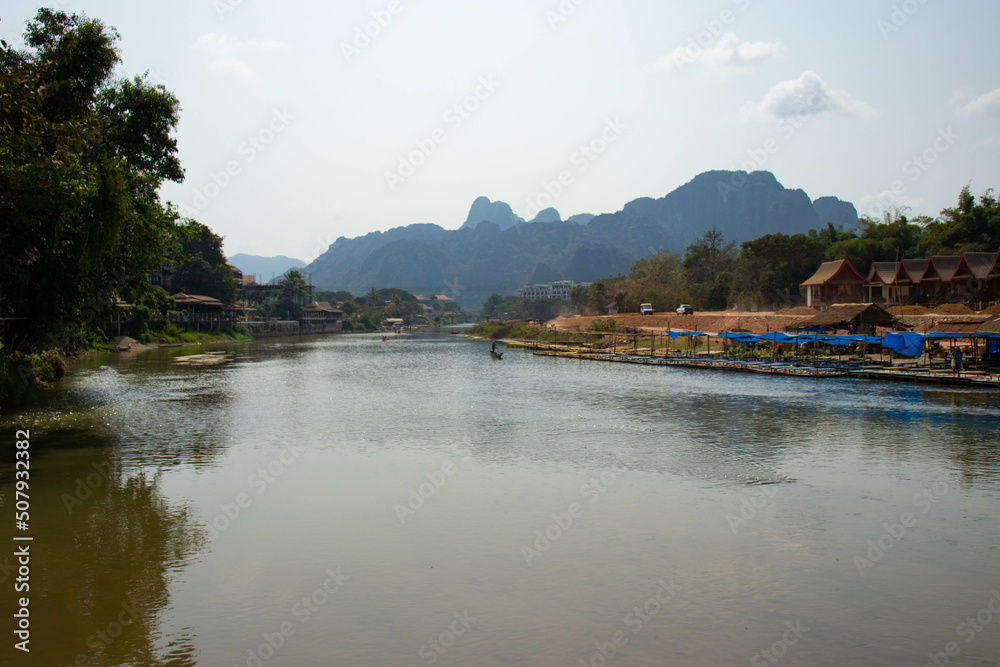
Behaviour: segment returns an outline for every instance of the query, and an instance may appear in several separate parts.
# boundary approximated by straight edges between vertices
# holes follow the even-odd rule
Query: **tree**
[[[588,299],[588,287],[583,285],[576,285],[571,288],[569,295],[569,301],[573,309],[582,314],[586,310]]]
[[[489,317],[497,317],[504,312],[504,299],[500,294],[494,293],[483,303],[483,314]]]
[[[945,252],[949,254],[956,254],[966,251],[992,251],[1000,245],[1000,206],[991,189],[980,195],[978,204],[968,185],[961,189],[957,206],[942,210],[940,220],[923,224],[924,232],[919,248],[926,254]]]
[[[178,121],[179,101],[161,86],[153,86],[140,77],[127,82],[112,79],[120,60],[116,32],[94,19],[43,8],[26,29],[26,51],[15,51],[3,45],[0,55],[0,218],[4,237],[0,247],[0,316],[22,318],[6,324],[2,340],[7,350],[55,345],[67,348],[87,325],[109,318],[116,296],[137,303],[151,290],[145,271],[159,263],[168,244],[176,214],[162,205],[156,193],[164,180],[183,180],[172,133]]]
[[[734,265],[737,255],[735,242],[726,242],[721,234],[714,227],[688,248],[683,264],[693,301],[699,308],[715,310],[725,309],[728,305],[731,276],[729,272]]]
[[[736,242],[725,242],[723,234],[714,227],[704,233],[700,239],[688,247],[683,264],[690,281],[696,283],[714,283],[722,277],[724,273],[730,269],[736,260]]]
[[[825,246],[817,235],[796,234],[791,236],[779,233],[764,236],[742,244],[742,251],[733,270],[732,290],[738,299],[764,305],[792,306],[798,301],[801,283],[813,274],[824,258]]]
[[[206,226],[193,220],[186,220],[181,224],[174,227],[175,238],[173,251],[169,254],[173,266],[169,286],[171,293],[183,292],[213,297],[225,303],[232,303],[236,296],[238,287],[222,249],[223,240]]]

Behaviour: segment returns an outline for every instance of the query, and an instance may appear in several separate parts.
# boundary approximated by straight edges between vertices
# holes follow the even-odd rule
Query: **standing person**
[[[961,348],[956,345],[950,352],[953,372],[957,375],[960,375],[962,371],[963,361],[963,354]]]
[[[497,348],[495,340],[492,344],[491,351],[491,353],[495,353],[497,352]]]

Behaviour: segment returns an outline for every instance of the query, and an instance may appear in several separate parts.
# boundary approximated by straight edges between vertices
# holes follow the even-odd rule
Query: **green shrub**
[[[587,331],[598,332],[604,332],[608,333],[615,332],[617,328],[617,324],[615,318],[602,318],[594,321]]]

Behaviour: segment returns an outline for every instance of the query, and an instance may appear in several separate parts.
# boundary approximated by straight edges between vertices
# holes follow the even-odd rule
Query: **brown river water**
[[[89,357],[38,406],[2,414],[0,484],[1,665],[209,665],[213,666],[410,665],[998,665],[1000,654],[1000,393],[835,380],[763,377],[537,357],[518,349],[491,361],[487,344],[443,333],[395,336],[329,336]],[[16,430],[30,430],[30,529],[16,530]],[[19,597],[30,596],[30,654],[16,649]],[[17,592],[17,549],[30,543],[29,592]],[[216,351],[218,364],[185,363],[177,357]]]

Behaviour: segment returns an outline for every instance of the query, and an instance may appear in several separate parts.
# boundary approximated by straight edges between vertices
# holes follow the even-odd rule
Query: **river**
[[[489,359],[487,344],[440,332],[390,336],[328,336],[88,357],[36,407],[3,414],[0,512],[8,545],[13,544],[15,429],[30,429],[31,482],[30,655],[14,649],[15,547],[0,554],[4,627],[0,663],[38,665],[198,665],[254,667],[320,665],[926,665],[996,665],[1000,654],[1000,394],[860,381],[765,377],[537,357],[510,349],[499,362]],[[187,355],[214,350],[218,363],[184,363]]]

